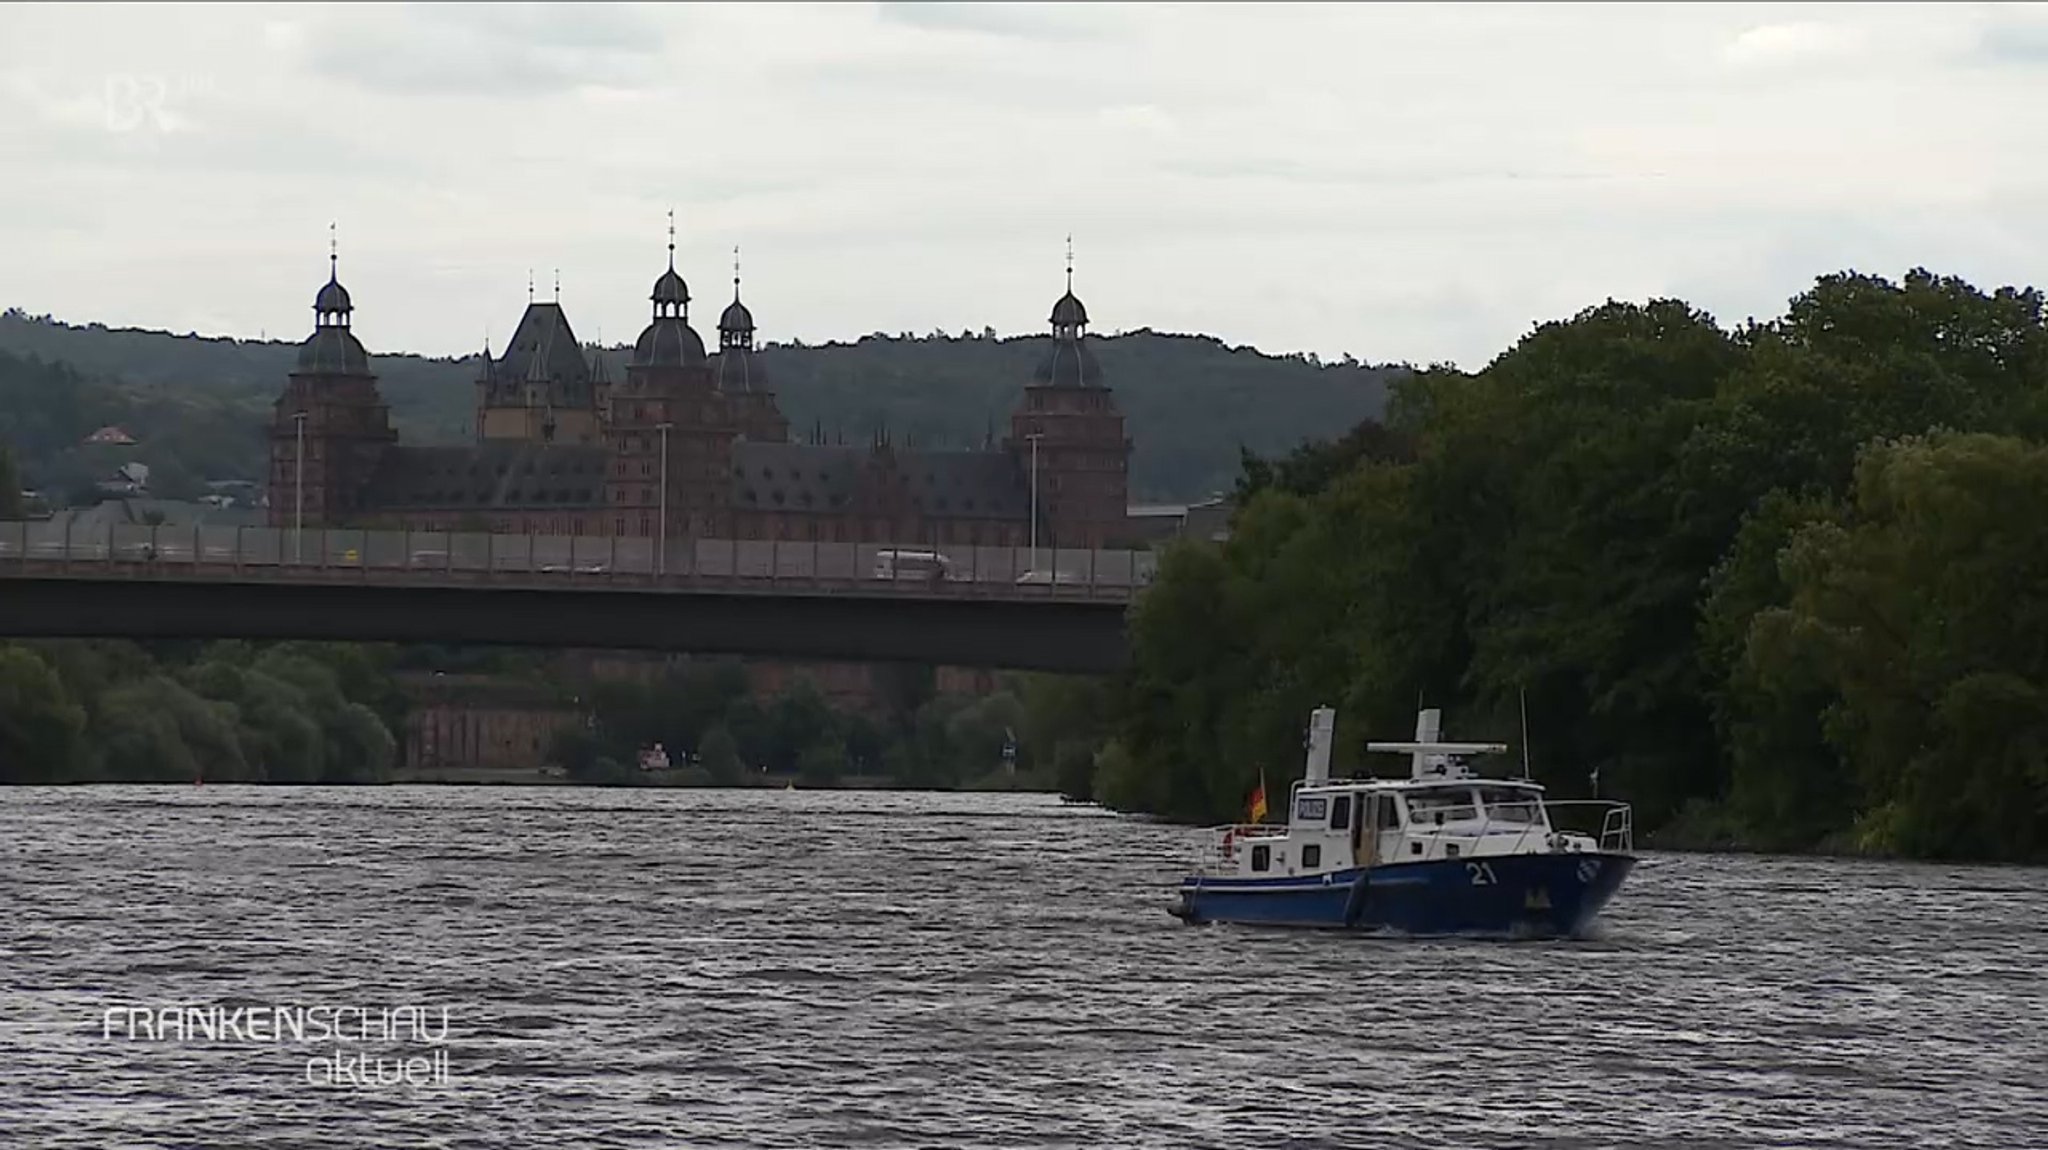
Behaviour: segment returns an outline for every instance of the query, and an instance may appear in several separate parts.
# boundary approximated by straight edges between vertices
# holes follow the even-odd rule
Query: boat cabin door
[[[1354,866],[1371,867],[1377,863],[1379,856],[1379,829],[1382,819],[1381,804],[1390,800],[1388,796],[1380,794],[1360,794],[1354,796],[1351,815],[1351,840]]]

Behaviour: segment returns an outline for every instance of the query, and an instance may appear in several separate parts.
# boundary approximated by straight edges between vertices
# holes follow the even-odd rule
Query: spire
[[[734,274],[733,278],[734,294],[734,303],[740,302],[740,248],[736,244],[733,249],[733,262]]]
[[[668,266],[670,271],[674,271],[675,235],[674,211],[672,207],[668,211]]]
[[[560,302],[560,293],[561,289],[559,268],[555,268],[554,273],[553,289],[554,301],[558,306]]]
[[[533,303],[534,289],[533,269],[529,268],[528,283],[528,294],[529,304]]]
[[[352,302],[348,292],[338,283],[338,247],[335,224],[330,222],[330,278],[317,292],[314,307],[316,314],[316,328],[329,326],[346,327],[350,324],[349,316],[352,311]]]
[[[1070,232],[1067,237],[1066,260],[1066,290],[1070,295],[1072,291],[1073,263],[1073,238]]]

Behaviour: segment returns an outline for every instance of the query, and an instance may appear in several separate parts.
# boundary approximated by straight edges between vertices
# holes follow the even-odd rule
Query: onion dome
[[[316,315],[315,331],[300,346],[296,362],[296,370],[303,373],[342,374],[360,375],[369,373],[367,352],[350,330],[352,302],[348,292],[338,281],[335,255],[330,252],[330,278],[317,293],[314,308]]]
[[[752,333],[755,329],[754,322],[749,309],[737,297],[722,311],[717,329],[722,333]]]
[[[671,306],[679,309],[688,304],[690,300],[686,283],[671,265],[656,281],[650,298],[658,308],[664,305]]]
[[[1101,367],[1085,342],[1079,339],[1056,339],[1046,359],[1041,362],[1035,373],[1035,382],[1055,386],[1082,387],[1096,387],[1102,385]]]
[[[317,314],[335,314],[345,316],[352,311],[352,301],[346,289],[331,275],[330,279],[318,292],[314,306]]]
[[[1085,327],[1089,321],[1084,304],[1069,290],[1055,303],[1048,321],[1055,329]]]
[[[313,373],[363,375],[368,373],[368,356],[362,345],[347,328],[338,326],[321,326],[300,346],[296,365],[298,372]]]
[[[642,333],[636,342],[630,365],[638,367],[671,367],[704,365],[707,357],[704,342],[681,316],[657,316]]]

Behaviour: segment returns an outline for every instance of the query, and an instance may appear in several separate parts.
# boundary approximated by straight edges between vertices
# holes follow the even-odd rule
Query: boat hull
[[[1633,868],[1634,856],[1600,852],[1559,852],[1388,864],[1312,875],[1248,879],[1195,877],[1184,881],[1174,913],[1190,923],[1227,922],[1330,929],[1387,930],[1415,934],[1494,934],[1521,937],[1576,937],[1584,934]]]

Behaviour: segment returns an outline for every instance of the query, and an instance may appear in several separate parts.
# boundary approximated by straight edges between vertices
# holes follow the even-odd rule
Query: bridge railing
[[[810,587],[874,594],[977,597],[1128,598],[1156,575],[1157,556],[1150,551],[936,545],[918,541],[855,543],[679,538],[662,547],[649,538],[343,529],[296,531],[290,528],[107,524],[79,529],[67,521],[0,521],[0,574],[111,574],[133,577],[236,577],[421,582],[529,582],[799,590]],[[938,553],[944,563],[883,562],[883,551]]]

